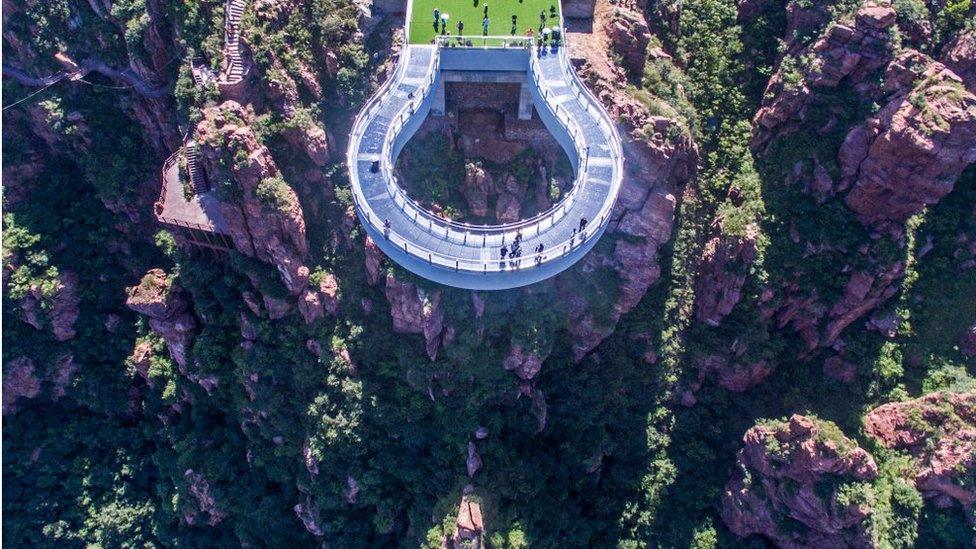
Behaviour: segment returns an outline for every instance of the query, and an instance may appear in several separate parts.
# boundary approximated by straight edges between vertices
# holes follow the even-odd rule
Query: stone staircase
[[[199,147],[195,141],[188,141],[185,146],[185,153],[190,186],[193,194],[198,195],[209,191],[209,186],[207,182],[206,176],[199,161]]]
[[[246,4],[246,0],[228,0],[225,7],[225,32],[224,55],[224,68],[221,78],[221,83],[234,84],[242,81],[247,71],[241,53],[241,22]]]

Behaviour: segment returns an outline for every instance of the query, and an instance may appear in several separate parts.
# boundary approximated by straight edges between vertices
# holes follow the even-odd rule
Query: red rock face
[[[865,417],[865,431],[886,447],[906,451],[915,459],[915,484],[924,497],[933,499],[938,506],[946,507],[956,503],[971,511],[976,500],[976,489],[968,480],[976,469],[976,393],[934,393],[912,401],[886,404],[874,409]]]
[[[697,365],[699,369],[699,386],[708,377],[714,377],[720,386],[730,391],[737,392],[742,392],[757,385],[773,372],[773,367],[764,360],[746,361],[733,357],[731,361],[723,357],[712,355],[701,358]]]
[[[152,269],[143,278],[139,285],[128,288],[126,306],[132,310],[148,316],[151,329],[165,340],[170,354],[182,372],[186,372],[187,358],[186,354],[197,328],[196,319],[188,309],[188,305],[182,294],[181,288],[172,282],[162,269]]]
[[[49,310],[45,313],[42,306],[43,297],[41,288],[35,284],[31,286],[28,293],[21,301],[21,319],[40,331],[49,325],[53,334],[58,341],[66,341],[71,339],[77,334],[73,327],[79,315],[80,299],[77,294],[78,279],[76,274],[70,270],[60,275],[54,295],[51,301]]]
[[[756,259],[757,250],[756,243],[759,233],[758,227],[750,226],[743,237],[734,237],[723,235],[716,235],[706,243],[703,253],[703,258],[696,281],[695,298],[696,319],[711,326],[718,326],[722,320],[742,298],[742,288],[745,283],[749,265]]]
[[[883,226],[893,223],[899,225],[929,204],[934,204],[951,191],[956,180],[966,166],[976,161],[976,96],[966,91],[958,77],[943,66],[916,52],[908,51],[893,61],[886,74],[886,80],[896,80],[907,72],[923,71],[904,91],[897,93],[879,113],[851,132],[856,134],[845,141],[845,148],[850,147],[840,158],[843,173],[850,174],[841,184],[842,189],[853,178],[852,188],[846,199],[847,205],[858,214],[859,220],[866,225]]]
[[[209,483],[203,475],[190,469],[187,469],[184,476],[188,484],[188,490],[195,500],[197,505],[197,509],[186,509],[184,512],[184,519],[188,525],[194,525],[197,519],[197,515],[201,513],[207,516],[207,524],[212,527],[217,525],[227,516],[226,512],[218,508],[215,498],[213,497]]]
[[[609,24],[607,32],[610,37],[614,51],[622,57],[623,65],[632,76],[642,76],[644,68],[650,36],[648,25],[641,14],[628,9],[618,8]]]
[[[722,503],[721,518],[736,535],[743,537],[755,534],[763,535],[781,547],[846,547],[871,545],[864,520],[871,512],[870,506],[857,504],[841,505],[837,500],[837,487],[825,494],[818,483],[829,478],[840,479],[846,482],[870,481],[877,477],[877,467],[872,457],[853,441],[844,437],[833,424],[794,414],[788,422],[754,427],[744,435],[744,446],[737,455],[737,467],[725,488]],[[802,522],[803,528],[782,528],[789,521]]]
[[[326,273],[319,281],[317,288],[306,288],[299,297],[298,302],[299,311],[305,320],[309,324],[322,317],[327,313],[331,316],[337,316],[339,308],[338,290],[338,281],[332,273]]]
[[[976,93],[976,30],[971,29],[960,33],[955,40],[946,46],[942,61],[947,67],[962,79],[967,89],[972,93]]]
[[[858,12],[853,26],[838,24],[831,26],[811,47],[795,52],[795,56],[808,58],[810,62],[800,69],[802,78],[800,82],[791,82],[781,67],[768,83],[762,105],[753,120],[753,136],[751,145],[756,152],[764,150],[772,139],[790,133],[803,123],[806,114],[804,109],[816,95],[818,89],[837,87],[843,79],[850,82],[855,88],[890,60],[893,47],[888,31],[894,23],[895,12],[890,6],[869,4]]]
[[[783,288],[784,299],[777,306],[764,308],[764,314],[773,319],[778,329],[790,326],[803,338],[809,350],[833,345],[848,326],[872,311],[896,294],[898,290],[898,282],[904,274],[904,266],[900,261],[890,265],[884,266],[875,272],[857,271],[850,275],[845,286],[843,295],[833,304],[824,303],[818,295],[807,295],[807,291],[795,284]]]
[[[365,260],[364,265],[366,272],[367,282],[370,286],[374,286],[380,281],[380,267],[384,256],[382,252],[372,239],[368,235],[365,239]]]
[[[235,246],[240,252],[274,265],[280,273],[287,288],[294,295],[300,295],[308,284],[308,270],[304,263],[308,254],[303,214],[297,196],[287,184],[278,185],[274,205],[259,198],[257,192],[262,182],[279,176],[279,170],[268,149],[259,143],[253,129],[247,124],[248,112],[236,102],[228,101],[220,105],[203,110],[203,119],[197,127],[195,137],[201,145],[201,155],[209,175],[228,173],[240,192],[238,203],[221,203],[221,210],[229,226],[229,231]]]
[[[482,511],[481,504],[471,499],[466,493],[462,498],[456,521],[457,529],[451,541],[451,547],[458,549],[464,547],[481,546],[479,541],[484,531],[484,522]]]
[[[29,357],[20,357],[8,361],[3,369],[2,384],[2,411],[3,415],[16,412],[18,408],[18,400],[23,399],[30,399],[35,397],[40,393],[41,385],[41,380],[35,376],[35,364]]]
[[[494,191],[494,187],[491,175],[480,164],[472,163],[467,163],[465,167],[465,181],[461,191],[468,205],[472,215],[479,217],[484,217],[488,215],[488,194]]]
[[[431,360],[436,359],[444,330],[444,311],[441,305],[441,294],[439,290],[429,294],[422,289],[410,283],[402,283],[398,281],[391,275],[387,275],[385,293],[390,305],[394,331],[398,333],[408,333],[423,334],[426,342],[427,353]]]
[[[513,371],[523,380],[531,380],[541,370],[542,364],[546,356],[538,356],[537,354],[527,350],[520,345],[513,345],[503,363],[504,369]]]

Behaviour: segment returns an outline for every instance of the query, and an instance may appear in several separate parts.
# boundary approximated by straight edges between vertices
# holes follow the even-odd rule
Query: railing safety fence
[[[541,53],[530,38],[504,37],[472,37],[464,42],[458,42],[456,37],[439,37],[428,65],[428,75],[414,93],[414,97],[397,112],[385,136],[379,159],[388,191],[396,204],[408,217],[431,233],[439,235],[442,230],[444,239],[465,244],[481,239],[483,247],[487,245],[488,237],[501,235],[501,243],[511,242],[516,233],[531,234],[553,226],[570,210],[586,181],[589,154],[585,149],[582,125],[555,101],[555,95],[541,77],[542,71],[537,56]],[[396,182],[389,165],[393,140],[411,116],[434,89],[441,47],[516,47],[528,49],[532,76],[554,116],[572,137],[579,160],[578,177],[571,192],[550,209],[529,219],[507,224],[481,226],[456,222],[438,217],[410,199]],[[368,223],[397,248],[432,265],[454,270],[487,273],[536,266],[563,257],[584,241],[585,235],[575,235],[553,244],[541,253],[533,253],[515,260],[498,258],[478,259],[455,257],[415,244],[384,223],[373,211],[358,185],[353,185],[354,203]],[[564,47],[550,48],[550,54],[558,55],[561,72],[571,74],[568,82],[574,94],[583,99],[586,110],[595,114],[602,133],[607,138],[610,158],[616,172],[610,181],[611,189],[592,225],[588,226],[588,234],[595,234],[608,222],[622,178],[622,148],[612,121],[594,96],[583,84],[569,63]],[[365,125],[385,104],[389,88],[401,83],[409,61],[398,63],[396,71],[367,103],[355,122],[351,133],[355,144],[362,138]],[[350,147],[348,161],[354,172],[357,165],[357,147]]]

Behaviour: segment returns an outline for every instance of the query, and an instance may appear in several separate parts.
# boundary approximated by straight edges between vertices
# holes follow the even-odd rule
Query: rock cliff
[[[724,491],[721,515],[727,526],[739,537],[761,534],[781,547],[854,547],[872,545],[865,520],[872,512],[871,506],[850,496],[858,491],[859,483],[875,479],[878,473],[874,458],[847,438],[832,423],[794,414],[788,421],[764,424],[751,428],[743,437],[744,447],[737,453],[736,468]]]
[[[152,269],[142,279],[138,285],[128,288],[127,293],[126,306],[134,311],[149,317],[150,328],[165,340],[170,355],[184,372],[186,368],[189,347],[195,335],[198,325],[195,317],[189,309],[189,305],[181,287],[174,282],[162,269]]]
[[[196,128],[195,139],[201,146],[201,156],[211,177],[231,186],[226,192],[232,199],[221,202],[221,209],[235,246],[240,252],[269,263],[276,267],[289,291],[294,295],[300,294],[307,287],[309,272],[305,264],[308,252],[302,208],[294,191],[281,177],[279,168],[267,148],[260,143],[248,122],[250,115],[244,107],[233,101],[227,101],[220,105],[206,108],[203,112],[203,118]]]
[[[409,282],[400,282],[392,275],[387,275],[386,280],[385,293],[391,307],[391,315],[393,322],[393,330],[398,333],[422,334],[425,340],[427,353],[431,360],[435,360],[437,356],[445,329],[444,324],[444,311],[441,305],[441,290],[436,290],[430,293]]]
[[[865,431],[885,447],[907,452],[914,460],[914,481],[924,498],[931,498],[939,508],[957,504],[971,512],[976,501],[976,488],[971,481],[976,470],[976,393],[934,393],[915,400],[886,404],[872,410],[865,418]]]

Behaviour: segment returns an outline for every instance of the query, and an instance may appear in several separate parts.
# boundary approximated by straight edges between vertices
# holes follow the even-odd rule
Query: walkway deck
[[[403,50],[397,72],[365,107],[352,129],[348,159],[357,213],[372,238],[389,257],[416,274],[447,285],[473,289],[504,289],[530,284],[557,274],[582,258],[602,234],[619,191],[622,174],[622,156],[616,128],[600,104],[579,81],[566,56],[565,48],[531,48],[527,50],[535,107],[541,118],[564,146],[578,174],[572,191],[551,209],[533,218],[505,225],[483,226],[450,222],[432,214],[407,197],[395,179],[391,169],[402,146],[429,113],[432,92],[439,77],[440,49],[436,46],[409,45]],[[500,260],[500,247],[510,247],[518,231],[523,235],[521,260]],[[588,220],[583,239],[573,232],[584,218]],[[546,247],[542,255],[533,253],[539,243]]]
[[[162,172],[162,188],[159,199],[155,206],[155,214],[158,222],[180,227],[227,235],[229,231],[220,209],[220,202],[216,195],[216,191],[209,191],[195,195],[188,200],[184,195],[183,184],[180,177],[179,158],[182,149],[170,157],[164,165]]]

